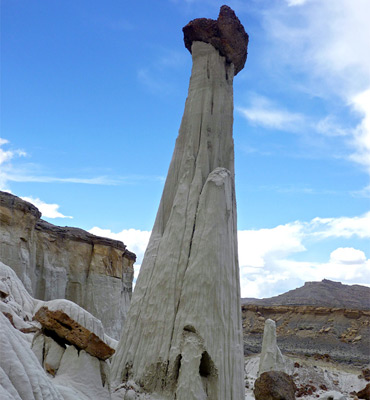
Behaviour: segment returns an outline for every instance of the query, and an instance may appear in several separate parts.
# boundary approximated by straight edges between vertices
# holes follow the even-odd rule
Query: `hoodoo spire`
[[[196,19],[184,27],[185,45],[192,52],[193,64],[185,109],[158,212],[133,295],[131,305],[113,362],[112,373],[114,383],[119,384],[123,381],[133,380],[147,392],[162,394],[167,398],[188,400],[197,399],[244,400],[243,359],[239,273],[237,245],[236,205],[234,183],[234,147],[232,134],[233,120],[233,76],[243,68],[247,53],[248,36],[234,12],[228,6],[222,6],[218,20]]]

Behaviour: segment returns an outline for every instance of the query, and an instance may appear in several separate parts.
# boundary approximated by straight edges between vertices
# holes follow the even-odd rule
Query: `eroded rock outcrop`
[[[112,378],[116,385],[133,378],[145,391],[165,394],[167,398],[237,400],[244,399],[242,338],[241,329],[239,270],[238,266],[234,177],[234,154],[232,133],[233,115],[233,79],[236,66],[222,55],[212,44],[203,42],[196,38],[191,45],[193,64],[188,96],[180,129],[158,212],[136,285],[130,309],[117,350],[112,363]],[[247,41],[245,33],[245,40],[239,43],[246,53]],[[190,391],[189,382],[195,382]]]
[[[63,398],[55,386],[49,380],[46,374],[38,362],[37,358],[30,348],[29,343],[20,332],[15,329],[4,315],[0,312],[0,398],[4,399],[41,400],[45,399],[56,400],[63,400]]]
[[[42,300],[49,300],[59,298],[65,298],[76,303],[101,320],[108,334],[118,339],[130,301],[132,289],[134,254],[128,251],[122,242],[96,236],[77,228],[59,227],[48,223],[40,219],[41,214],[35,206],[17,197],[5,192],[0,192],[0,260],[13,268],[31,295]]]
[[[8,295],[0,298],[0,398],[10,400],[37,400],[52,399],[65,400],[110,399],[109,384],[109,364],[105,360],[115,351],[107,344],[114,345],[115,341],[106,336],[101,322],[77,305],[67,300],[56,300],[45,302],[32,298],[12,269],[0,262],[0,282],[2,282],[2,292]],[[31,319],[35,312],[42,324]]]
[[[38,309],[33,318],[41,323],[44,330],[57,335],[63,342],[74,345],[78,350],[84,350],[91,355],[100,359],[105,360],[113,355],[114,350],[104,342],[104,331],[100,321],[84,310],[73,303],[66,300],[56,300],[47,302]]]

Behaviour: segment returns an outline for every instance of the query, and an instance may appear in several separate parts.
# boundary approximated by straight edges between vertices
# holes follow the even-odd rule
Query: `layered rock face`
[[[369,342],[370,338],[370,310],[362,310],[306,306],[276,306],[242,305],[242,312],[244,335],[244,350],[246,355],[260,352],[265,322],[268,318],[276,321],[277,341],[279,347],[283,352],[306,355],[327,361],[333,360],[360,366],[369,362],[370,356]]]
[[[31,295],[42,300],[49,300],[59,298],[66,298],[76,303],[90,312],[102,321],[108,334],[118,339],[130,301],[132,289],[134,254],[128,251],[122,242],[95,236],[81,229],[55,226],[40,219],[41,214],[35,206],[8,193],[0,192],[0,260],[13,268]]]
[[[229,57],[224,57],[212,44],[194,40],[191,46],[193,64],[188,96],[180,129],[158,212],[136,285],[130,309],[112,365],[112,380],[117,384],[133,379],[146,391],[164,394],[166,398],[235,400],[244,399],[242,334],[241,325],[239,272],[237,251],[236,210],[234,183],[234,154],[232,133],[233,115],[233,79],[235,68]],[[221,14],[227,11],[232,17],[235,32],[243,29],[239,21],[228,7],[222,7]],[[247,39],[238,43],[246,49]]]

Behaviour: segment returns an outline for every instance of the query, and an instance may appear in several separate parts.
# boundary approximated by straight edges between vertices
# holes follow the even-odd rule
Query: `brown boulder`
[[[84,350],[91,355],[100,359],[105,360],[112,356],[115,351],[105,343],[95,334],[71,318],[66,313],[61,310],[56,310],[54,311],[50,310],[46,307],[41,307],[34,316],[34,319],[40,322],[46,334],[50,331],[53,336],[54,333],[66,343],[71,344],[80,349]]]
[[[255,400],[279,400],[283,399],[288,400],[295,400],[295,396],[296,386],[291,376],[281,371],[268,371],[261,374],[259,378],[255,382],[254,390]]]
[[[367,384],[365,388],[362,390],[356,393],[357,397],[360,399],[370,400],[370,383],[368,384]]]
[[[191,46],[194,41],[199,41],[211,44],[219,51],[221,55],[225,57],[228,63],[233,63],[235,67],[234,76],[243,69],[247,58],[247,49],[249,38],[242,25],[232,9],[225,5],[220,8],[219,16],[217,20],[203,18],[199,18],[191,21],[183,28],[185,46],[191,53]]]
[[[366,381],[370,381],[370,370],[369,368],[365,368],[367,369],[362,370],[362,375]]]

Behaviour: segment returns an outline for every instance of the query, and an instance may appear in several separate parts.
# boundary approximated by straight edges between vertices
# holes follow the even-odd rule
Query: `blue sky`
[[[214,0],[112,1],[47,1],[1,0],[1,93],[0,188],[27,199],[39,207],[45,219],[55,224],[81,227],[94,233],[121,239],[138,255],[137,273],[154,220],[185,104],[191,68],[191,57],[183,44],[182,27],[192,19],[200,17],[216,18],[222,2]],[[370,28],[368,22],[369,0],[255,0],[243,1],[235,0],[228,3],[236,12],[250,37],[247,65],[234,79],[234,125],[239,241],[242,295],[246,297],[269,297],[299,286],[305,282],[325,278],[349,283],[370,284]]]

